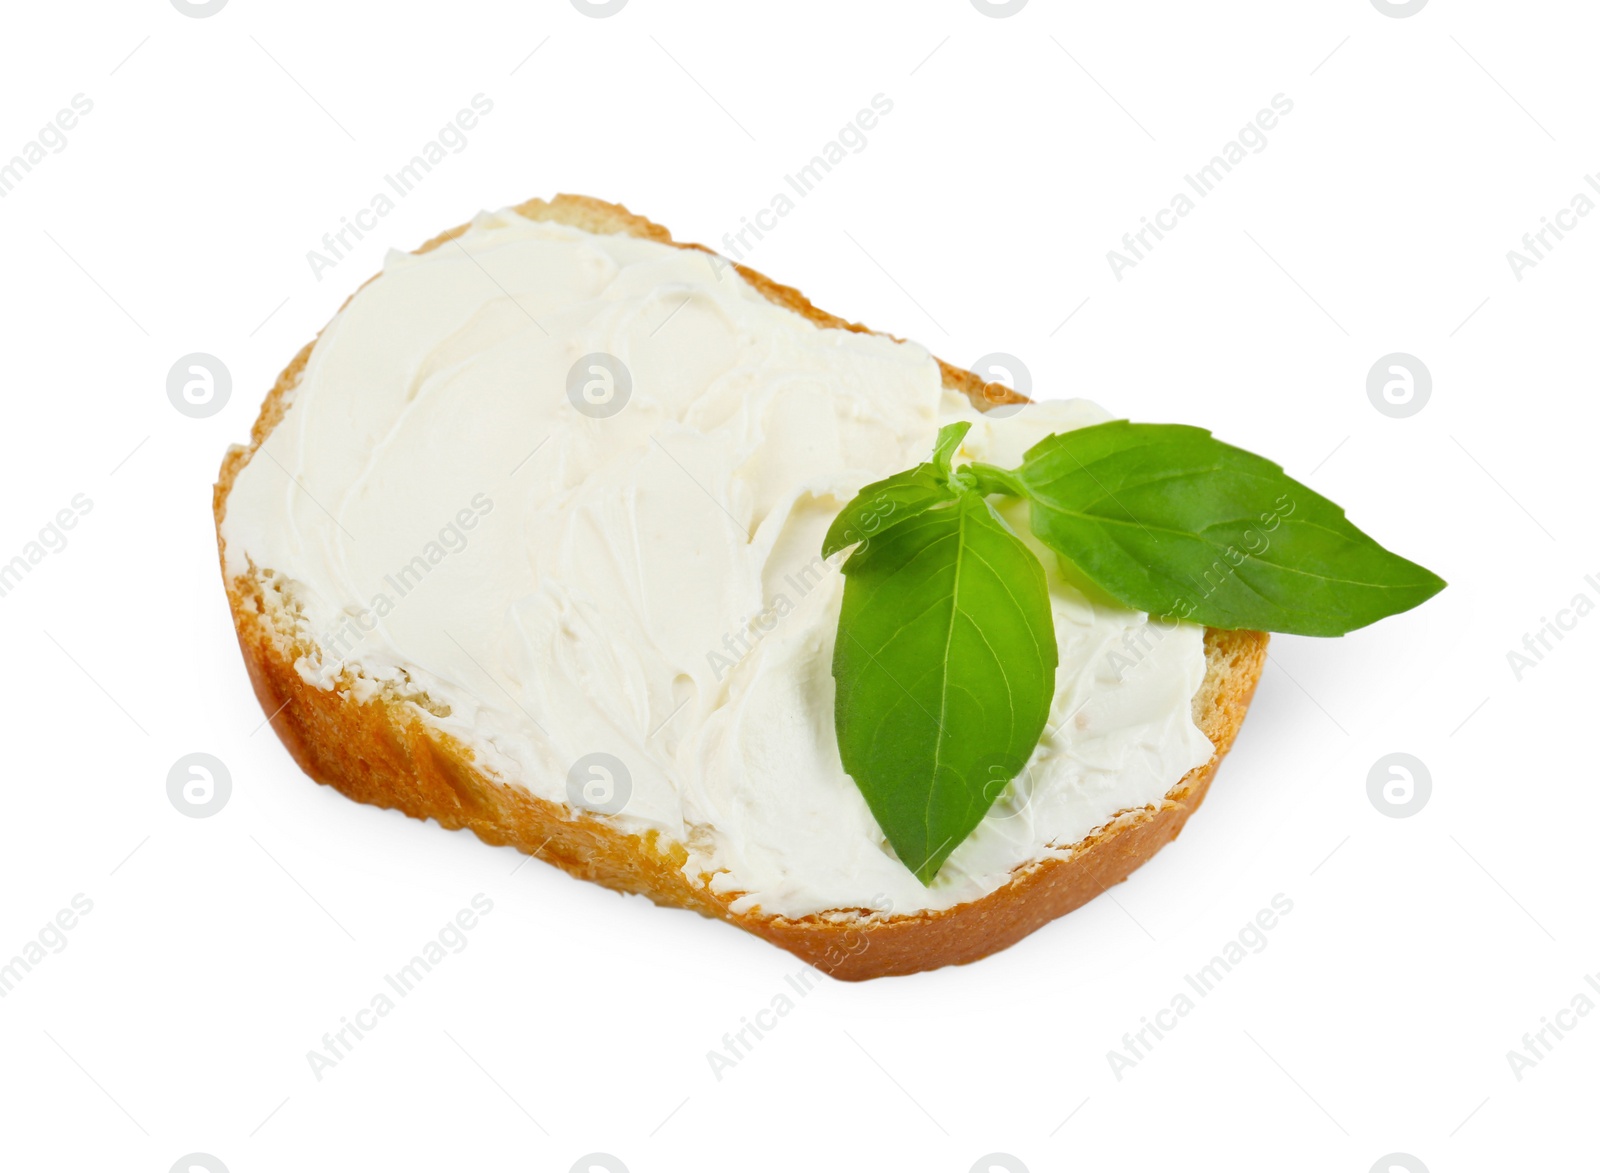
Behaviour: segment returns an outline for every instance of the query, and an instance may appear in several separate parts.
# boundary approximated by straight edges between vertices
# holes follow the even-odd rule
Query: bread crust
[[[494,779],[477,767],[471,749],[428,723],[425,712],[411,701],[385,694],[363,702],[344,689],[321,689],[302,680],[294,663],[313,651],[296,632],[273,620],[283,609],[267,595],[277,587],[251,573],[229,579],[222,533],[228,496],[240,471],[282,418],[312,350],[313,340],[286,367],[264,402],[248,446],[229,450],[212,497],[224,580],[241,650],[257,698],[285,746],[306,774],[354,799],[474,833],[489,844],[513,846],[583,879],[730,922],[845,981],[904,974],[975,961],[1006,947],[1120,882],[1175,836],[1200,803],[1239,730],[1265,661],[1267,636],[1254,631],[1205,631],[1207,674],[1194,702],[1196,722],[1215,746],[1211,760],[1186,774],[1158,805],[1123,812],[1061,856],[1022,864],[996,892],[946,910],[887,916],[869,909],[843,910],[797,918],[733,911],[734,894],[716,894],[685,876],[686,849],[655,834],[627,834],[602,819]],[[673,241],[667,230],[612,203],[561,194],[550,201],[532,200],[515,209],[529,218],[554,220],[598,234],[624,233],[710,254],[702,245]],[[736,263],[732,267],[768,299],[822,326],[871,333],[867,328],[820,310],[797,291]],[[944,384],[967,395],[979,408],[1022,400],[1010,389],[940,360]],[[416,251],[430,252],[466,230],[465,224],[433,238]]]

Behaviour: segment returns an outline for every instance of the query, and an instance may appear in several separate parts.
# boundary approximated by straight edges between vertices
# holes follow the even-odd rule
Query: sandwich
[[[1444,583],[1365,537],[1336,507],[1268,462],[1185,425],[1131,424],[1084,400],[1037,401],[812,305],[803,295],[611,203],[567,194],[485,214],[385,263],[286,368],[265,400],[248,445],[229,450],[212,494],[222,573],[245,665],[263,711],[302,770],[350,797],[520,849],[585,880],[727,921],[846,981],[969,963],[1001,950],[1120,882],[1184,828],[1237,736],[1266,658],[1267,630],[1331,636],[1419,604]]]

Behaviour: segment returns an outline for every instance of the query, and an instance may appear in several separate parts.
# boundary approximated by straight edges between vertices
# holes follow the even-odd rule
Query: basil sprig
[[[931,461],[867,486],[841,512],[824,539],[823,556],[856,546],[843,566],[846,580],[834,656],[835,722],[842,761],[901,861],[927,885],[1030,758],[1043,732],[1054,692],[1057,646],[1043,566],[986,500],[997,493],[1026,500],[1032,534],[1108,595],[1132,609],[1215,627],[1337,636],[1418,605],[1445,587],[1435,574],[1387,550],[1348,521],[1341,508],[1286,475],[1279,466],[1191,427],[1118,421],[1049,436],[1029,450],[1016,470],[975,463],[953,469],[952,458],[969,424],[942,428]]]

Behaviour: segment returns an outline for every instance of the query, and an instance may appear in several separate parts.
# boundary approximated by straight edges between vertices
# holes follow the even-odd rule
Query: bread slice
[[[284,370],[262,407],[248,447],[229,450],[212,495],[225,584],[242,653],[258,700],[285,746],[306,774],[358,801],[396,809],[451,829],[469,828],[487,843],[517,847],[583,879],[721,919],[760,936],[840,979],[857,980],[972,962],[1010,945],[1119,882],[1176,835],[1202,799],[1240,727],[1264,663],[1267,638],[1262,632],[1206,630],[1207,672],[1193,703],[1195,721],[1216,748],[1210,761],[1184,775],[1159,805],[1124,811],[1062,855],[1026,863],[989,896],[940,911],[890,916],[871,909],[842,909],[796,918],[732,911],[733,896],[717,894],[683,875],[686,848],[655,833],[627,834],[601,818],[493,779],[476,766],[471,749],[429,723],[417,700],[386,692],[363,702],[344,689],[323,690],[300,678],[295,660],[314,651],[293,620],[293,607],[275,584],[252,572],[229,579],[221,529],[234,480],[282,418],[315,343],[311,343]],[[562,195],[525,203],[515,210],[530,219],[555,221],[596,234],[629,234],[681,248],[707,251],[701,245],[675,242],[666,230],[615,205],[585,197]],[[798,292],[737,264],[736,271],[768,300],[825,327],[865,332],[866,328],[819,310]],[[1021,399],[1007,388],[940,361],[944,385],[962,392],[979,408]],[[466,230],[466,224],[430,240],[418,252],[430,251]]]

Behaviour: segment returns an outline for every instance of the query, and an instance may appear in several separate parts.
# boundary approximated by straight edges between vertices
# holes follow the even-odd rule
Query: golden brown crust
[[[1206,630],[1207,674],[1195,702],[1195,720],[1217,748],[1213,758],[1181,779],[1159,806],[1124,813],[1074,847],[1072,854],[1024,865],[994,894],[944,911],[885,917],[868,911],[791,919],[731,910],[732,895],[718,895],[683,874],[687,853],[679,844],[621,832],[601,819],[495,780],[474,764],[472,751],[426,722],[423,710],[407,700],[386,696],[362,702],[345,690],[319,688],[301,679],[294,662],[312,650],[282,624],[273,585],[252,574],[228,580],[224,556],[224,577],[241,649],[258,701],[293,758],[310,776],[353,798],[456,829],[469,828],[487,843],[514,846],[581,878],[731,922],[844,980],[857,980],[971,962],[1006,947],[1121,881],[1176,835],[1201,801],[1237,733],[1265,661],[1265,634]],[[667,230],[612,204],[579,195],[523,203],[516,211],[602,234],[625,233],[707,253],[701,245],[673,242]],[[238,474],[286,411],[314,342],[299,351],[262,405],[248,448],[232,448],[224,459],[213,499],[219,546],[228,495]],[[802,294],[741,265],[732,266],[766,297],[822,326],[870,332],[813,306]],[[1021,399],[1007,388],[940,361],[945,384],[968,395],[980,407]],[[439,247],[467,229],[465,224],[433,238],[419,252]]]

